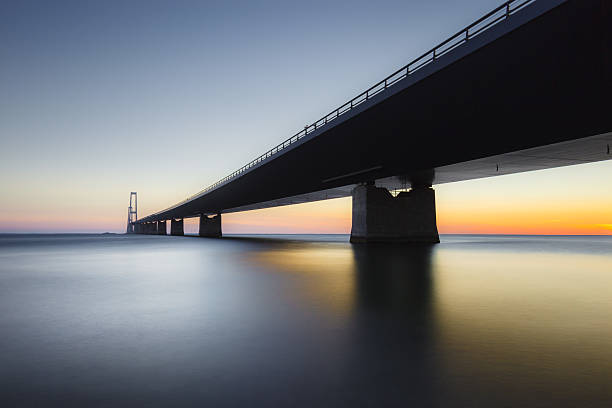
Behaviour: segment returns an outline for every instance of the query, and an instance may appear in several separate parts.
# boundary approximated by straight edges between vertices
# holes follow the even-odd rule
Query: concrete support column
[[[138,223],[134,224],[134,233],[139,234],[143,233],[142,232],[142,224]]]
[[[171,222],[171,235],[176,236],[183,236],[184,234],[184,226],[183,219],[172,219]]]
[[[210,217],[206,215],[200,215],[199,232],[199,236],[204,237],[211,237],[218,238],[222,236],[221,221],[221,213]]]
[[[418,186],[407,192],[400,193],[397,197],[393,197],[387,189],[376,187],[372,185],[360,185],[352,191],[352,228],[350,242],[355,243],[381,242],[436,243],[440,242],[437,229],[435,205],[435,191],[429,186]]]
[[[167,231],[166,222],[165,220],[161,221],[158,221],[157,224],[157,234],[160,235],[167,235]]]
[[[156,223],[152,222],[150,222],[146,224],[146,234],[152,235],[157,233],[157,230]]]

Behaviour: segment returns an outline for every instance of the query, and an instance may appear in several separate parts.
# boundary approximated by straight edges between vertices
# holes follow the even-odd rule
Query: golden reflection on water
[[[441,353],[439,361],[450,375],[473,376],[486,381],[492,388],[504,386],[499,380],[510,373],[517,377],[515,387],[529,387],[553,393],[561,387],[571,387],[563,391],[580,394],[599,393],[612,378],[612,309],[611,305],[612,283],[612,263],[609,255],[523,251],[515,252],[472,250],[453,250],[441,248],[435,254],[433,262],[436,284],[433,293],[437,339]]]
[[[309,301],[314,303],[325,312],[341,316],[345,316],[350,313],[354,306],[355,300],[355,283],[354,274],[355,266],[352,249],[346,245],[333,243],[323,244],[290,244],[276,245],[269,249],[251,254],[251,260],[258,264],[279,272],[299,275],[296,281],[300,286],[300,291]]]
[[[332,313],[339,317],[347,318],[355,316],[361,310],[374,310],[392,314],[403,313],[411,313],[416,310],[421,312],[430,307],[431,281],[430,270],[431,248],[427,247],[379,246],[354,246],[344,243],[291,243],[283,245],[277,245],[266,250],[253,252],[249,259],[259,265],[295,277],[295,281],[299,286],[298,294],[302,294],[323,313]]]

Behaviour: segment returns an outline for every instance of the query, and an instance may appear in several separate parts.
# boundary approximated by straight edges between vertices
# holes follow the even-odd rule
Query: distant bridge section
[[[431,185],[610,159],[612,140],[612,3],[608,0],[513,0],[505,3],[421,56],[248,164],[197,194],[171,207],[133,222],[135,232],[153,232],[153,223],[171,221],[175,235],[182,235],[182,219],[200,216],[200,235],[221,236],[221,214],[353,195],[353,242],[386,241],[436,242],[438,238],[435,215],[435,198]],[[387,190],[406,190],[395,197]]]

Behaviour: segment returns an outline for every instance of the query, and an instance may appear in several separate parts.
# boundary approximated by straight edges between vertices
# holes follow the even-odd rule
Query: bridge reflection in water
[[[343,340],[338,349],[343,355],[344,373],[359,385],[358,394],[377,395],[377,402],[431,402],[440,406],[497,405],[502,401],[506,406],[568,406],[568,400],[584,407],[612,401],[612,394],[606,385],[612,380],[612,324],[607,317],[612,310],[612,260],[608,251],[612,241],[606,237],[503,237],[456,236],[447,238],[441,246],[351,246],[340,243],[278,243],[265,250],[253,252],[252,259],[286,277],[292,282],[291,296],[298,296],[306,305],[319,311],[318,317],[337,327],[336,335]]]

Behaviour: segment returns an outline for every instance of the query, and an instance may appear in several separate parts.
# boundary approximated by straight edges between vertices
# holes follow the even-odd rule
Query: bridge
[[[171,221],[171,235],[183,235],[183,218],[200,217],[200,236],[221,237],[221,214],[349,196],[353,198],[351,242],[397,241],[414,242],[439,242],[436,222],[434,185],[445,183],[611,159],[612,137],[612,2],[608,0],[512,0],[503,4],[387,77],[234,172],[194,195],[170,207],[140,219],[128,221],[128,232],[166,235],[166,222]]]

